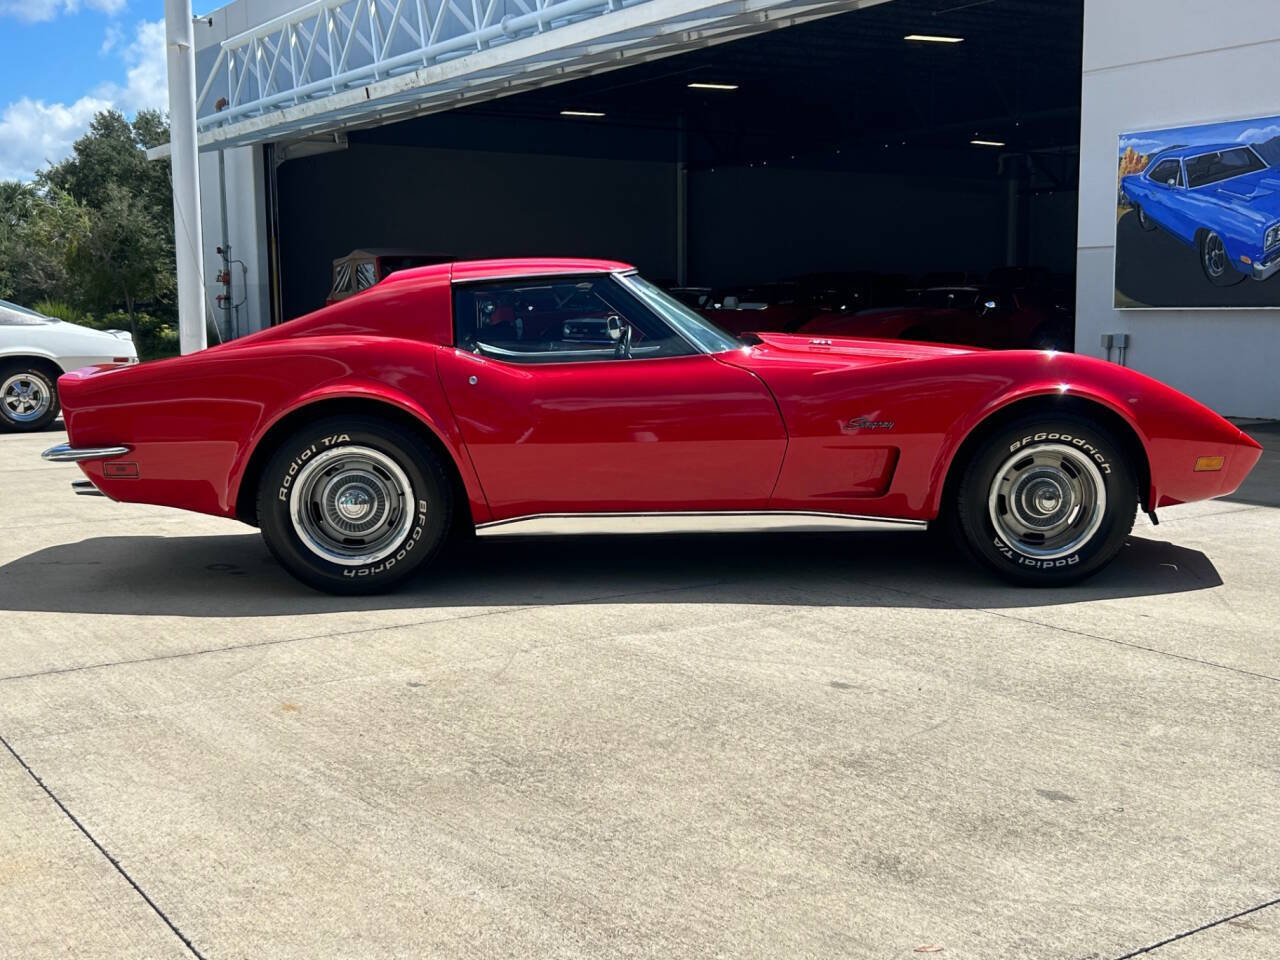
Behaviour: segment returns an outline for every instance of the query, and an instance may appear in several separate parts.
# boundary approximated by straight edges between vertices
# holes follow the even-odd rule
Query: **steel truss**
[[[225,41],[200,88],[197,107],[200,148],[212,149],[371,125],[390,119],[447,110],[462,103],[498,97],[884,2],[882,0],[533,0],[315,0]]]

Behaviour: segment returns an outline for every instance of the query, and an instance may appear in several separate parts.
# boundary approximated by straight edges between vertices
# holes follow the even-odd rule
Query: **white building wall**
[[[261,146],[251,146],[225,150],[225,177],[227,208],[227,234],[232,258],[243,263],[232,263],[232,301],[240,305],[237,311],[217,311],[215,297],[225,289],[214,281],[224,262],[216,250],[223,242],[220,187],[217,152],[200,153],[199,167],[206,288],[210,306],[224,336],[239,336],[262,329],[270,323],[269,301],[267,223],[265,173]],[[211,333],[210,342],[216,342]]]
[[[224,263],[216,248],[224,242],[217,152],[201,152],[199,162],[204,259],[209,306],[224,335],[243,335],[270,325],[266,191],[266,175],[260,146],[234,148],[225,151],[225,185],[227,204],[227,233],[232,257],[245,265],[232,264],[232,300],[241,306],[234,312],[217,310],[215,298],[224,288],[214,280]],[[201,85],[221,41],[296,7],[296,0],[239,0],[196,20],[194,27],[197,63],[197,85]]]
[[[1192,0],[1085,0],[1077,280],[1077,352],[1101,356],[1101,334],[1127,332],[1130,337],[1127,363],[1186,392],[1225,415],[1280,418],[1280,310],[1116,310],[1112,307],[1116,204],[1117,138],[1122,132],[1279,114],[1280,110],[1280,6],[1279,0],[1235,0],[1225,5]]]

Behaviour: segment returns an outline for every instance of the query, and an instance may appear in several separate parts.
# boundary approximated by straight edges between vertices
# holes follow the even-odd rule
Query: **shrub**
[[[92,315],[63,301],[49,300],[37,301],[32,308],[38,313],[70,323],[97,328]]]

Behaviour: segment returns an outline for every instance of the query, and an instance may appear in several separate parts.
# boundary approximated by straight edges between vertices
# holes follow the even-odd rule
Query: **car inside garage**
[[[335,262],[359,250],[384,249],[427,257],[592,256],[626,261],[732,330],[777,329],[848,333],[843,317],[868,311],[893,312],[894,322],[853,329],[865,335],[967,340],[990,346],[1072,346],[1079,138],[1082,7],[1080,0],[894,0],[882,4],[444,111],[381,124],[374,121],[268,148],[270,223],[277,239],[273,304],[277,322],[323,306],[334,289]]]

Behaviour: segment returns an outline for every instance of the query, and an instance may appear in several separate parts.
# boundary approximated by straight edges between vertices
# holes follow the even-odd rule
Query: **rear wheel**
[[[329,418],[304,428],[282,443],[264,470],[258,494],[258,518],[265,541],[281,564],[300,580],[322,591],[344,594],[380,592],[396,585],[436,554],[450,530],[454,494],[438,459],[421,441],[396,426],[370,417]]]
[[[47,370],[24,362],[0,365],[0,428],[26,432],[43,430],[49,427],[57,417],[60,408],[56,388],[56,380]]]
[[[1078,581],[1102,568],[1116,556],[1133,526],[1137,505],[1136,475],[1122,445],[1103,429],[1083,419],[1058,416],[1028,418],[998,432],[978,449],[964,470],[953,511],[955,532],[973,554],[989,567],[1009,579],[1022,584],[1052,586]]]
[[[1135,204],[1134,207],[1137,217],[1137,221],[1141,229],[1145,231],[1152,231],[1156,229],[1156,224],[1148,217],[1140,206]]]

